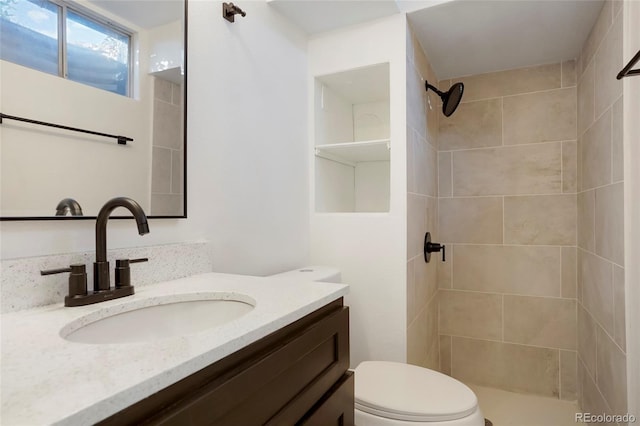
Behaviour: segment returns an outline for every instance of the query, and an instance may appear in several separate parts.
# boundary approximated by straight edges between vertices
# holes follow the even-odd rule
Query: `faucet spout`
[[[82,209],[79,203],[75,199],[71,198],[65,198],[59,202],[56,208],[56,216],[65,216],[68,211],[72,216],[82,216],[83,214]]]
[[[107,261],[106,227],[111,214],[116,208],[121,207],[127,208],[133,215],[136,222],[139,234],[142,235],[149,233],[149,230],[147,218],[141,206],[135,201],[129,198],[123,197],[118,197],[110,200],[102,207],[98,214],[96,224],[96,261],[94,264],[94,291],[108,290],[110,288],[109,269],[109,265]]]

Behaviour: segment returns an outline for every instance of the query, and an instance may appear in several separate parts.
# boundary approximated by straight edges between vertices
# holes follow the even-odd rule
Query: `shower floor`
[[[521,394],[477,385],[467,384],[477,396],[484,417],[492,421],[494,426],[556,426],[575,425],[575,413],[579,411],[577,403],[533,395]]]

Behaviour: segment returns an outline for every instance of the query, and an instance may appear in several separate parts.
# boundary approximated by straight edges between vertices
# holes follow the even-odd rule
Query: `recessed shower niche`
[[[315,212],[389,212],[390,164],[390,115],[389,92],[389,63],[384,63],[322,76],[315,78],[314,118],[315,124]]]

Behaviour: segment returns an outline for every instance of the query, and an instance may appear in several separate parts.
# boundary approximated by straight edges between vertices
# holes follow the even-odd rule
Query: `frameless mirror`
[[[150,217],[186,217],[186,0],[0,0],[0,144],[0,218],[6,220],[94,218],[103,204],[113,197],[124,196],[136,200]]]

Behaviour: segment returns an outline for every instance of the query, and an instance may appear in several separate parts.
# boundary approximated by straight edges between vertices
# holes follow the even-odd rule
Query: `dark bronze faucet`
[[[71,198],[65,198],[59,202],[56,208],[56,216],[65,216],[68,212],[72,216],[83,216],[82,209],[80,205],[75,199]]]
[[[102,291],[110,289],[110,281],[109,262],[107,262],[106,228],[109,217],[113,210],[119,207],[124,207],[131,211],[137,224],[139,234],[142,235],[149,233],[149,229],[146,215],[141,207],[138,203],[131,199],[123,197],[118,197],[110,200],[102,207],[98,214],[96,224],[96,260],[94,263],[94,292]]]
[[[94,291],[87,291],[87,279],[86,268],[84,264],[78,264],[65,268],[41,271],[41,275],[47,275],[70,272],[69,283],[69,293],[65,298],[65,306],[81,306],[128,296],[134,294],[134,288],[130,282],[130,271],[129,266],[131,263],[146,262],[147,258],[135,259],[118,259],[116,263],[116,278],[115,287],[110,288],[110,276],[109,263],[107,259],[106,236],[106,228],[109,217],[113,210],[119,207],[124,207],[131,211],[137,224],[139,234],[143,235],[149,233],[147,218],[141,206],[133,200],[123,197],[110,199],[101,209],[97,217],[96,228],[96,262],[94,262]]]

